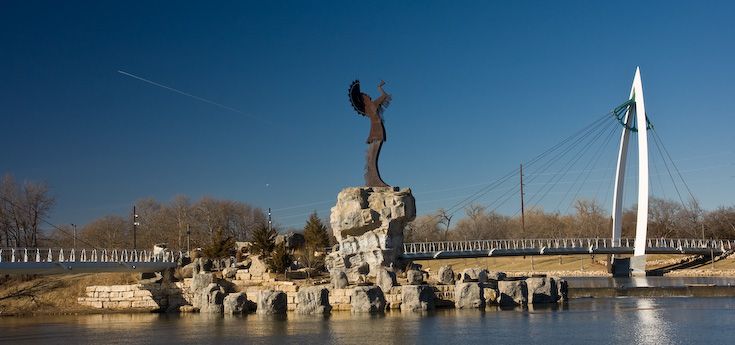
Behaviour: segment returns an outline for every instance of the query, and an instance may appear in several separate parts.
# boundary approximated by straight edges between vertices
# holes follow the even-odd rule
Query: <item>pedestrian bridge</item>
[[[99,273],[104,272],[133,272],[144,273],[159,272],[176,266],[180,258],[184,257],[185,253],[166,250],[161,251],[113,249],[71,249],[49,248],[0,248],[0,275],[23,274]]]
[[[403,244],[403,258],[417,260],[434,259],[491,257],[512,256],[547,255],[604,254],[634,254],[635,239],[627,238],[613,240],[609,238],[563,238],[561,239],[520,239],[455,241],[408,243]],[[647,239],[646,244],[646,254],[682,254],[719,255],[735,248],[735,240],[677,239]]]

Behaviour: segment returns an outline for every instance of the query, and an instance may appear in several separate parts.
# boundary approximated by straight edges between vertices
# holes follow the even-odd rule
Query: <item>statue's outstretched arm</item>
[[[380,106],[385,100],[388,96],[389,97],[382,88],[382,87],[385,83],[382,79],[380,83],[377,87],[381,93],[381,96],[374,101],[374,103],[376,106]]]

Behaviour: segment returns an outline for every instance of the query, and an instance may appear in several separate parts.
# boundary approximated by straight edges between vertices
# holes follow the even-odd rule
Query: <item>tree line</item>
[[[464,208],[465,216],[450,227],[452,217],[442,207],[433,213],[419,216],[407,226],[404,232],[404,242],[447,241],[457,241],[477,239],[559,238],[610,238],[612,231],[612,217],[603,209],[601,204],[593,200],[579,199],[575,201],[573,213],[563,215],[557,212],[548,213],[539,208],[532,208],[523,215],[513,217],[502,215],[479,204],[471,203]],[[717,239],[735,239],[735,206],[726,207],[722,206],[712,211],[707,211],[700,209],[695,201],[686,205],[670,200],[652,197],[649,201],[648,238],[694,238]],[[622,227],[622,237],[635,238],[637,206],[624,210],[621,221]]]
[[[134,228],[133,211],[126,215],[105,215],[76,230],[76,246],[90,248],[133,248],[135,242],[136,248],[149,249],[158,243],[166,243],[175,251],[208,246],[220,231],[221,238],[252,242],[258,229],[263,230],[268,218],[263,209],[241,202],[216,199],[206,196],[194,201],[184,195],[178,195],[166,204],[151,198],[139,200],[135,203],[138,225]],[[441,241],[483,239],[548,238],[581,237],[585,238],[610,237],[612,224],[610,216],[596,200],[579,199],[575,203],[573,213],[544,212],[542,208],[530,208],[522,217],[502,215],[479,204],[469,204],[464,209],[465,217],[454,222],[451,215],[441,208],[435,212],[419,216],[405,228],[404,242]],[[71,247],[75,244],[72,225],[62,225],[46,233],[40,229],[52,210],[56,200],[46,183],[28,182],[19,183],[10,175],[5,175],[0,183],[0,247]],[[722,207],[709,211],[701,210],[694,200],[688,204],[652,197],[649,205],[648,238],[692,238],[735,239],[735,206]],[[318,243],[324,243],[322,231],[331,234],[328,221],[321,223],[315,212],[304,227],[305,236],[319,236]],[[635,237],[636,210],[634,206],[625,210],[622,217],[622,237]],[[274,225],[268,237],[283,230]],[[318,228],[317,235],[309,234],[311,228]]]

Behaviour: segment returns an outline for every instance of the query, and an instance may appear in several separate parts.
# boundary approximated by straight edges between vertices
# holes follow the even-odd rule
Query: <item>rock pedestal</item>
[[[330,268],[345,269],[349,276],[356,274],[355,269],[366,263],[369,265],[370,271],[369,275],[374,277],[379,267],[402,266],[399,260],[402,253],[403,237],[403,229],[408,222],[416,217],[415,200],[408,188],[400,190],[396,187],[351,187],[343,190],[338,196],[338,203],[332,208],[330,221],[334,235],[339,244],[326,260]]]

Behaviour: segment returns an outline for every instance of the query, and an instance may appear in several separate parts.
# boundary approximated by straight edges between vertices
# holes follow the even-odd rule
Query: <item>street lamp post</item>
[[[76,225],[72,223],[71,225],[73,228],[73,248],[76,248]]]
[[[134,244],[132,249],[137,250],[137,227],[140,223],[138,221],[138,214],[137,216],[135,205],[133,208],[133,238]]]

